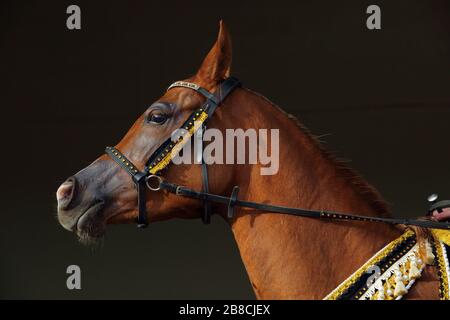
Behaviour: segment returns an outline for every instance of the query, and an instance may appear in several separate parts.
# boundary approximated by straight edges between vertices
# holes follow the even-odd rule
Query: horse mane
[[[333,151],[331,151],[324,146],[324,142],[320,140],[320,136],[314,135],[305,125],[301,123],[297,117],[287,112],[264,96],[247,88],[243,88],[248,92],[254,94],[268,103],[273,107],[278,110],[294,123],[301,132],[306,135],[314,146],[317,147],[324,157],[334,165],[337,171],[362,198],[369,203],[372,209],[383,217],[390,217],[390,210],[388,205],[376,188],[371,185],[354,169],[347,165],[347,160],[337,157]]]

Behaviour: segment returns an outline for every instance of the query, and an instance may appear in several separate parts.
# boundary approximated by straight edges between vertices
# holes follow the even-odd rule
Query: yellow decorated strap
[[[431,230],[431,231],[434,237],[438,239],[439,241],[443,242],[447,245],[450,246],[450,230],[432,229]]]
[[[194,122],[193,126],[188,129],[184,134],[181,139],[176,142],[171,151],[164,155],[164,157],[160,160],[159,160],[157,164],[149,168],[149,172],[152,174],[155,174],[163,169],[168,165],[169,165],[173,158],[178,155],[181,150],[186,144],[193,135],[202,125],[206,120],[208,118],[208,114],[203,110],[198,117]]]

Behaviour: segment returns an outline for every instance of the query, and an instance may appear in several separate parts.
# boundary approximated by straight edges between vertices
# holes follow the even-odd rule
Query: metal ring
[[[157,191],[161,190],[161,185],[162,181],[163,181],[161,177],[156,175],[151,175],[145,178],[147,187],[151,190],[153,191]],[[157,187],[153,187],[149,184],[149,180],[152,178],[154,178],[156,179],[158,183]]]

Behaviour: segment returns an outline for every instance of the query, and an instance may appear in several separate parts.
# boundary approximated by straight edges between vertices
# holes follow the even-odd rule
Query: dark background
[[[377,187],[391,204],[396,215],[411,216],[425,214],[427,195],[433,191],[450,198],[449,142],[450,94],[450,1],[445,1],[281,1],[171,1],[1,1],[0,8],[0,94],[2,141],[0,248],[0,298],[254,298],[230,230],[221,219],[214,218],[212,225],[205,227],[198,221],[170,221],[153,225],[143,232],[131,225],[110,227],[102,247],[95,249],[83,246],[57,224],[55,192],[59,184],[100,155],[105,146],[116,143],[145,108],[161,94],[168,84],[193,74],[216,38],[219,18],[224,18],[232,34],[234,49],[234,73],[248,87],[265,95],[286,110],[295,114],[317,135],[330,134],[323,138],[338,155],[352,160],[352,165]],[[82,267],[82,291],[66,290],[66,268],[71,263]],[[80,5],[82,12],[82,31],[71,31],[66,28],[66,7],[71,4]],[[365,25],[368,4],[379,4],[382,10],[382,30],[368,31]]]

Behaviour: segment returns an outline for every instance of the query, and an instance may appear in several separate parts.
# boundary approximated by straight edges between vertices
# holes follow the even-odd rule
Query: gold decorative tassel
[[[386,285],[386,294],[387,298],[391,298],[392,300],[393,291],[392,293],[391,285],[389,281],[389,278],[387,278],[385,283]]]
[[[406,262],[401,266],[402,272],[401,270],[402,274],[402,280],[405,281],[409,282],[410,279],[407,268],[406,267]]]
[[[416,258],[414,257],[412,257],[410,261],[410,265],[409,276],[410,279],[416,279],[420,277],[421,275],[421,274],[417,266]]]
[[[395,279],[396,283],[394,292],[394,296],[396,297],[405,295],[408,291],[405,286],[403,282],[403,276],[399,270],[396,274],[396,278]]]
[[[382,283],[379,288],[378,294],[377,296],[377,300],[385,300],[385,298],[384,287]]]
[[[434,263],[435,257],[432,251],[432,247],[429,241],[426,241],[425,244],[426,254],[425,252],[424,262],[429,265],[435,264]]]

